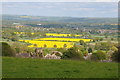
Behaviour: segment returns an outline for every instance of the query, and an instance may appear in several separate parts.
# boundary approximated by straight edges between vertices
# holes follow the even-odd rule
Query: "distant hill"
[[[55,22],[65,22],[70,23],[68,22],[73,23],[71,22],[76,23],[86,24],[87,22],[87,24],[98,23],[109,23],[107,24],[112,23],[117,23],[118,22],[117,18],[84,18],[70,17],[56,17],[42,16],[34,16],[20,15],[2,15],[2,19],[5,20],[9,20],[14,21],[18,20],[23,21],[40,21]]]
[[[116,28],[119,26],[115,25],[110,25],[112,24],[116,24],[118,23],[118,19],[116,18],[85,18],[69,17],[58,17],[42,16],[35,16],[19,15],[2,15],[2,27],[10,27],[14,25],[16,23],[20,23],[20,25],[22,25],[34,27],[38,27],[51,28],[66,28],[64,27],[71,28],[82,28],[97,29],[109,29]],[[39,24],[41,25],[38,25]]]

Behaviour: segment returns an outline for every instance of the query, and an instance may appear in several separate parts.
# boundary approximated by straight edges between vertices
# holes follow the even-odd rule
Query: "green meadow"
[[[24,58],[19,58],[7,57],[3,57],[2,60],[3,60],[2,77],[5,78],[118,78],[118,63],[114,63],[96,62],[84,61],[68,60],[52,60],[40,59]]]

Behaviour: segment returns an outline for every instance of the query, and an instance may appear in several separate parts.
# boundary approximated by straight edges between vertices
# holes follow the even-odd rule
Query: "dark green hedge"
[[[0,44],[2,45],[2,56],[8,56],[12,57],[15,56],[15,50],[13,50],[9,44],[5,42],[1,42]]]

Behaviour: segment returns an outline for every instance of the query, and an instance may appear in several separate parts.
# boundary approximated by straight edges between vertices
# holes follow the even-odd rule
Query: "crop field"
[[[88,42],[92,40],[90,39],[83,39],[69,38],[39,38],[41,39],[27,40],[18,40],[20,41],[26,42],[29,43],[33,44],[27,47],[38,47],[51,48],[63,48],[64,47],[69,48],[74,46],[74,42],[79,42],[77,41],[83,40],[84,42]]]
[[[55,38],[52,37],[48,38],[41,38],[30,40],[18,40],[21,41],[32,44],[32,45],[27,46],[30,47],[40,47],[44,48],[42,47],[47,48],[64,48],[62,47],[68,48],[73,47],[75,42],[79,42],[81,40],[85,41],[83,42],[88,42],[92,41],[92,39],[88,39],[74,38]],[[71,36],[71,34],[64,34],[50,33],[46,33],[46,36],[63,36],[63,37],[67,36]],[[77,34],[74,36],[80,36],[82,35],[77,35]]]
[[[93,40],[91,39],[83,39],[79,38],[81,39],[75,38],[40,38],[38,39],[33,39],[36,40],[45,40],[43,41],[48,40],[52,41],[50,40],[55,41],[67,41],[76,42],[80,42],[78,41],[83,40],[84,42],[88,42]]]
[[[26,34],[26,32],[13,32],[16,34]],[[32,32],[31,34],[33,35],[36,34]]]
[[[7,57],[3,57],[3,65],[2,77],[5,78],[118,78],[118,63],[106,63],[96,62],[82,61],[66,60],[53,60],[39,59],[23,58],[17,58]]]
[[[68,48],[73,47],[74,43],[72,42],[66,42],[52,41],[36,41],[32,40],[34,41],[30,40],[25,41],[34,45],[27,46],[30,47],[41,47],[52,48],[56,48],[54,47],[59,48],[63,48],[64,46],[65,44],[67,49]],[[56,45],[56,46],[55,47],[55,45]]]
[[[58,37],[62,36],[67,37],[71,37],[73,35],[71,34],[63,34],[51,33],[46,33],[46,36],[60,36]],[[81,35],[74,34],[76,35],[73,36],[78,37],[83,36]]]

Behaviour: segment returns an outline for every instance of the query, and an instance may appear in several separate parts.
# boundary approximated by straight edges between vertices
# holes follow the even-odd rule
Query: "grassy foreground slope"
[[[3,57],[3,78],[117,78],[118,76],[118,63],[106,63],[96,62],[80,61],[64,60],[49,60],[39,59],[35,59],[27,58],[29,59],[21,58],[17,58]]]

